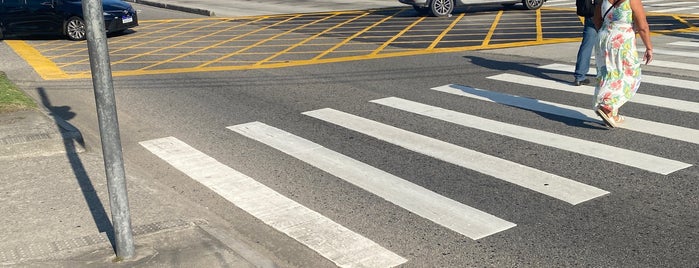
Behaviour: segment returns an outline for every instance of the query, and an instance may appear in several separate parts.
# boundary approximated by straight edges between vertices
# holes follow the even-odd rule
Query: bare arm
[[[636,27],[637,32],[639,35],[646,48],[646,51],[643,57],[643,59],[647,65],[652,61],[653,57],[653,52],[652,54],[653,47],[650,36],[650,31],[649,26],[647,22],[644,8],[641,0],[629,0],[630,4],[633,14],[633,20]]]
[[[595,6],[595,10],[593,18],[593,21],[596,29],[598,30],[601,28],[603,21],[601,10],[601,1],[608,1],[606,0],[597,0]]]

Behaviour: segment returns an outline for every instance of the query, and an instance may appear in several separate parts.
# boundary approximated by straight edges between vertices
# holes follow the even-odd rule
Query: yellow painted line
[[[75,55],[82,56],[88,54],[88,49],[86,45],[80,48],[69,53],[62,54],[58,56],[50,57],[53,58],[63,58]],[[75,65],[84,64],[89,62],[89,58],[74,62],[73,62],[60,65],[61,68],[63,68]],[[86,41],[79,42],[75,42],[60,47],[60,49],[70,48],[76,44],[86,44]],[[147,28],[166,23],[168,22],[162,22],[164,23],[154,24],[149,26],[141,27],[139,25],[139,29]],[[51,48],[45,52],[52,52]],[[119,43],[120,41],[115,42]]]
[[[449,26],[440,33],[431,44],[427,49],[429,50],[434,48],[438,44],[439,44],[446,34],[452,30],[465,15],[467,13],[461,13]]]
[[[333,17],[338,16],[336,15],[329,16],[318,20],[316,20],[310,23],[305,23],[298,26],[290,30],[272,36],[266,39],[261,40],[253,44],[235,52],[227,54],[214,60],[206,62],[196,67],[205,67],[210,65],[240,54],[251,49],[278,38],[301,29],[305,28],[309,26],[320,22],[325,21]]]
[[[394,13],[394,14],[387,16],[383,19],[369,26],[340,42],[331,48],[320,54],[312,59],[313,60],[318,60],[328,54],[334,51],[338,48],[341,47],[349,42],[355,38],[375,27],[392,18],[396,15],[401,13],[405,11],[405,9],[401,9]]]
[[[541,21],[541,11],[542,10],[538,9],[536,11],[536,27],[537,35],[536,40],[538,41],[542,41],[543,39],[543,31]]]
[[[242,35],[237,36],[237,37],[227,41],[220,42],[213,46],[204,49],[208,49],[216,47],[234,40],[266,30],[278,25],[280,25],[297,18],[301,15],[297,15],[286,19],[287,20],[280,21],[276,23],[256,30]],[[252,46],[248,46],[232,53],[230,53],[213,61],[209,61],[196,67],[201,68],[218,61],[229,58],[240,53],[248,50],[252,48]],[[269,38],[262,41],[258,41],[258,42],[254,44],[261,44],[270,39]]]
[[[174,47],[178,47],[182,48],[181,44],[182,45],[189,43],[226,31],[246,25],[254,21],[250,21],[250,22],[237,25],[214,32],[195,38],[173,44],[169,46],[161,47],[155,50],[148,51],[147,53],[142,53],[117,61],[113,62],[113,64],[118,64],[128,62],[133,59],[139,58],[145,56],[154,54],[154,53],[169,49]],[[213,27],[217,25],[231,22],[231,20],[222,20],[216,23],[202,26],[185,31],[175,34],[156,39],[143,43],[135,44],[131,46],[126,47],[115,50],[113,53],[117,53],[128,49],[141,47],[142,45],[153,44],[174,37],[198,31],[202,29]],[[198,21],[193,21],[193,22],[182,24],[168,28],[164,28],[152,33],[164,32],[184,26],[197,22]]]
[[[230,42],[235,40],[240,39],[264,30],[286,22],[297,17],[292,17],[269,26],[265,27],[259,29],[245,34],[239,35],[234,38],[226,40],[221,41],[209,46],[194,50],[189,53],[181,54],[179,56],[171,58],[167,60],[159,62],[156,64],[151,65],[141,68],[140,70],[150,69],[150,68],[174,61],[178,59],[186,57],[195,54],[199,52],[208,50]],[[243,25],[245,25],[265,19],[266,17],[260,17],[256,20],[253,20]]]
[[[256,63],[255,65],[260,65],[273,59],[294,49],[324,34],[340,27],[361,18],[366,16],[371,13],[367,12],[358,16],[345,21],[345,22],[336,25],[332,27],[326,29],[295,44],[271,56]]]
[[[486,46],[489,45],[491,39],[493,34],[496,29],[499,22],[502,16],[503,12],[502,10],[498,12],[495,18],[494,18],[490,28],[483,41],[482,46]]]
[[[62,71],[54,62],[45,57],[36,49],[24,41],[18,40],[5,40],[4,42],[10,47],[31,66],[32,66],[39,75],[45,80],[53,78],[53,79],[68,78],[67,74]]]
[[[420,18],[413,22],[413,23],[406,27],[401,31],[385,42],[372,52],[370,55],[375,55],[377,54],[384,49],[389,45],[395,40],[399,38],[407,32],[412,28],[424,20],[427,17],[420,17]]]
[[[141,43],[136,43],[130,46],[129,46],[111,51],[110,49],[110,54],[115,54],[122,51],[136,47],[138,47],[156,42],[158,40],[152,40],[147,42]],[[165,28],[152,32],[147,33],[149,34],[153,34],[162,32],[166,32],[186,25],[195,23],[198,21],[194,20],[183,24],[179,24],[175,26]],[[130,57],[124,60],[116,61],[110,63],[113,65],[119,64],[127,60],[136,58],[142,55],[147,55],[152,53],[156,51],[151,51],[148,53],[138,54],[135,56]],[[82,60],[63,65],[60,67],[65,67],[82,64],[89,62],[89,58],[87,58]],[[118,41],[120,43],[127,43],[131,42],[134,38],[142,38],[143,36],[133,37],[123,39]],[[160,40],[183,34],[184,32],[161,38]],[[199,28],[204,28],[210,26],[208,25]],[[223,23],[228,21],[222,21],[218,23]],[[164,49],[163,47],[156,52]]]
[[[222,66],[199,68],[201,67],[163,69],[159,70],[141,70],[113,71],[113,77],[150,75],[167,74],[190,73],[204,72],[226,71],[279,68],[319,64],[343,62],[373,59],[377,59],[406,56],[421,55],[437,53],[444,53],[468,51],[484,49],[491,49],[517,47],[578,41],[580,38],[563,38],[559,39],[544,40],[540,42],[536,41],[529,41],[495,45],[446,48],[410,50],[372,55],[368,54],[335,58],[317,59],[272,63],[261,65],[250,65]],[[60,74],[53,74],[47,73],[42,75],[43,79],[50,80],[73,79],[84,79],[91,78],[91,74],[66,74],[61,72]]]
[[[151,68],[233,42],[240,38],[251,35],[302,16],[292,14],[284,16],[255,16],[256,21],[274,17],[287,19],[275,24],[222,41],[205,48],[189,46],[197,51],[185,54],[169,54],[176,57],[163,61],[132,61],[134,59],[161,51],[163,47],[155,46],[158,50],[139,54],[135,53],[129,58],[114,63],[154,63],[149,66],[138,70],[113,71],[113,76],[123,76],[201,72],[224,71],[287,67],[394,57],[439,53],[515,47],[579,41],[581,37],[567,38],[543,39],[542,16],[541,10],[536,10],[536,40],[498,38],[497,41],[510,42],[491,45],[490,43],[497,26],[503,27],[501,21],[504,11],[498,11],[486,37],[480,45],[436,49],[437,44],[448,42],[442,40],[457,24],[465,16],[465,12],[447,26],[435,40],[423,42],[419,41],[395,41],[421,22],[425,25],[424,17],[417,20],[384,43],[377,49],[362,49],[335,51],[341,47],[364,46],[368,45],[379,46],[379,44],[362,42],[350,42],[363,34],[393,18],[408,8],[404,8],[367,27],[357,27],[360,31],[347,31],[351,36],[341,41],[324,44],[326,46],[334,45],[331,49],[325,50],[290,52],[294,48],[299,47],[313,40],[323,40],[318,36],[349,22],[349,20],[308,38],[280,38],[284,34],[278,34],[257,43],[259,44],[270,41],[301,41],[290,47],[285,44],[268,46],[284,47],[287,49],[261,61],[227,60],[234,55],[268,55],[272,53],[258,52],[245,52],[253,46],[235,46],[243,49],[215,61],[227,64],[239,64],[232,66],[202,66],[164,69],[156,70]],[[31,65],[44,80],[63,79],[90,78],[90,71],[65,72],[49,57],[42,56],[41,51],[58,51],[57,46],[63,46],[61,42],[47,42],[33,46],[26,42],[10,40],[5,42]],[[653,31],[653,34],[659,34],[683,32],[695,32],[699,29],[684,19],[692,16],[681,15],[672,17],[690,27],[686,29]],[[284,54],[320,54],[308,60],[278,61],[272,60]],[[392,47],[388,45],[399,44],[430,44],[425,48],[414,49]],[[156,39],[111,52],[120,52],[132,48],[155,43]],[[318,20],[310,24],[305,24],[287,32],[302,28],[344,13],[333,12],[333,16]],[[331,53],[349,56],[321,59]],[[168,47],[185,48],[186,41]],[[77,45],[84,46],[84,43],[74,42],[59,49]],[[124,43],[134,42],[127,38],[114,41]],[[363,11],[360,17],[355,17],[352,21],[372,13]],[[208,19],[201,20],[216,20],[221,23],[221,18]],[[219,32],[230,31],[229,27]],[[211,54],[201,53],[198,55],[219,55]],[[182,19],[186,21],[191,24],[191,19]],[[185,61],[190,64],[198,61]],[[129,37],[140,38],[144,35]],[[65,54],[53,58],[65,57]],[[169,27],[176,28],[183,25]],[[190,42],[201,38],[197,37]],[[581,23],[585,22],[581,17]],[[47,50],[41,50],[42,46]],[[128,54],[121,54],[122,57]],[[74,63],[65,66],[78,64]]]
[[[682,23],[686,25],[690,28],[697,27],[694,25],[690,22],[684,19],[679,16],[673,16],[673,18],[674,18]]]

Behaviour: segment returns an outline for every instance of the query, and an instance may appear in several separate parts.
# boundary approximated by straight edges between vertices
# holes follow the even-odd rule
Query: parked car
[[[0,39],[4,36],[20,36],[56,34],[66,37],[71,40],[84,40],[86,36],[86,28],[83,13],[81,0],[0,0]],[[138,25],[138,20],[136,12],[130,4],[122,0],[102,0],[105,24],[107,33],[118,33]]]
[[[448,16],[451,14],[455,7],[474,4],[491,4],[495,3],[505,5],[507,6],[516,4],[521,2],[526,9],[533,10],[540,8],[546,0],[399,0],[400,3],[411,5],[419,14],[424,15],[428,14],[439,17]]]

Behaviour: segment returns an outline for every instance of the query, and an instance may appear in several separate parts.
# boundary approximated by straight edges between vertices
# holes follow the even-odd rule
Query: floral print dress
[[[598,84],[595,89],[595,109],[600,107],[607,111],[611,111],[613,116],[617,115],[618,109],[634,95],[640,85],[641,75],[640,62],[636,47],[636,35],[633,25],[633,18],[629,0],[619,0],[623,3],[611,9],[603,19],[603,24],[598,33],[599,40],[596,49],[596,60]],[[613,5],[607,0],[602,0],[602,15]]]

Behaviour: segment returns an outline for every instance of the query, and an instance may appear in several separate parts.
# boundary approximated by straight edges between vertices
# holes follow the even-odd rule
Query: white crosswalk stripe
[[[372,102],[453,123],[531,142],[590,156],[642,169],[666,175],[692,165],[690,164],[606,145],[534,129],[504,123],[440,108],[394,97],[370,101]]]
[[[654,59],[651,64],[654,66],[675,69],[681,69],[686,70],[695,71],[699,70],[699,66],[698,64],[694,64],[679,62],[675,62],[659,60]]]
[[[591,108],[583,108],[533,99],[529,98],[506,94],[454,84],[431,88],[433,90],[456,95],[523,108],[529,110],[541,112],[587,121],[595,122],[603,124]],[[658,136],[692,143],[699,144],[699,130],[650,121],[626,116],[623,128],[626,129]]]
[[[695,58],[699,58],[699,53],[686,51],[682,51],[670,50],[654,48],[653,52],[660,54],[678,56],[684,57]],[[641,53],[640,50],[639,53]],[[693,69],[696,70],[698,69]]]
[[[338,224],[318,213],[280,194],[247,176],[223,164],[173,137],[169,137],[141,142],[141,145],[171,165],[215,192],[237,206],[274,228],[284,233],[317,252],[341,267],[392,267],[405,263],[406,259],[386,249],[372,241]]]
[[[650,75],[643,73],[642,76],[642,83],[647,83],[659,85],[662,85],[680,88],[694,90],[699,90],[699,82],[695,81],[679,79],[657,76]],[[551,64],[540,66],[538,68],[559,71],[570,72],[572,76],[573,71],[574,73],[575,66],[571,65],[559,64]],[[589,68],[588,74],[593,76],[597,73],[595,68]]]
[[[689,47],[699,47],[699,42],[681,41],[676,41],[678,42],[667,43],[670,45],[678,46]]]
[[[498,74],[487,78],[490,79],[507,82],[540,87],[579,94],[583,94],[593,96],[594,92],[594,87],[590,86],[575,86],[568,83],[563,83],[556,81],[534,77],[510,74]],[[643,104],[661,107],[688,112],[699,113],[699,103],[675,99],[643,94],[641,93],[636,93],[633,98],[633,102]]]
[[[335,110],[326,108],[302,113],[312,117],[350,129],[402,147],[420,153],[506,181],[572,204],[578,204],[610,193],[604,190],[539,170],[506,160],[418,134],[407,131],[391,126]]]
[[[694,7],[677,7],[679,8],[674,8],[658,10],[653,10],[653,12],[660,13],[675,13],[680,11],[691,10],[696,8]]]
[[[328,149],[320,145],[273,127],[257,122],[253,122],[229,127],[233,131],[270,146],[353,184],[409,211],[473,239],[479,239],[513,227],[515,224],[457,202],[378,169]]]

